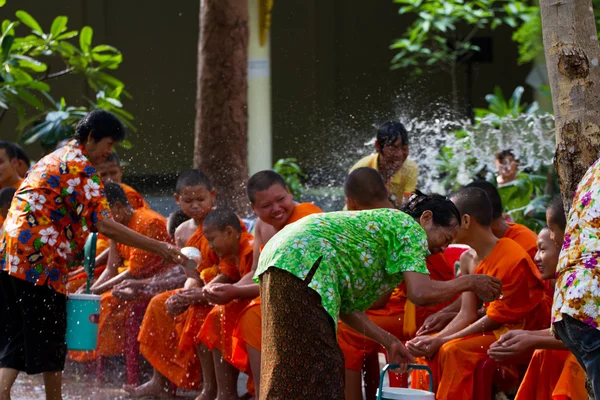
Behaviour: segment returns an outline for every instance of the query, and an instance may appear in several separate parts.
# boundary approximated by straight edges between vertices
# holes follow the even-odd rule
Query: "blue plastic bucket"
[[[68,350],[84,350],[86,351],[95,350],[97,346],[98,326],[101,296],[90,294],[69,294],[67,304],[67,321],[66,342]]]

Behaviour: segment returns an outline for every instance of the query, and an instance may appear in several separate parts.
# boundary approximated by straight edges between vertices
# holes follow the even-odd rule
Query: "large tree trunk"
[[[247,76],[248,54],[248,2],[244,0],[201,0],[200,11],[200,34],[198,50],[198,68],[195,134],[194,165],[207,173],[217,190],[218,204],[230,206],[242,216],[249,215],[249,206],[245,190],[248,175],[247,156],[247,127],[248,123],[247,104]]]
[[[552,93],[553,105],[556,123],[556,148],[555,164],[558,175],[562,197],[566,213],[570,208],[575,190],[586,171],[599,157],[600,143],[600,51],[591,0],[540,0],[544,48]]]

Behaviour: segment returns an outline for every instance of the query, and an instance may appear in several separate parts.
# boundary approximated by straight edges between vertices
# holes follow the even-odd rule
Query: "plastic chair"
[[[492,390],[494,374],[498,366],[497,362],[493,359],[488,357],[484,360],[479,362],[476,367],[474,373],[474,385],[473,400],[490,400],[492,397]]]
[[[149,302],[143,302],[133,306],[130,316],[126,319],[126,351],[125,356],[127,376],[127,384],[136,386],[140,384],[139,369],[140,371],[140,357],[138,336],[146,309]]]

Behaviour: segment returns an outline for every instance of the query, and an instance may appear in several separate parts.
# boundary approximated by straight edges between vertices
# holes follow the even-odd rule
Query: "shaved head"
[[[490,227],[492,222],[492,214],[493,210],[491,201],[485,191],[479,188],[473,187],[465,187],[452,196],[452,200],[462,215],[468,215],[480,225],[486,227]]]
[[[491,203],[492,207],[492,219],[494,220],[502,217],[503,211],[503,207],[501,198],[498,190],[495,185],[487,181],[483,180],[477,180],[467,185],[466,188],[477,188],[481,189],[486,192]]]
[[[382,201],[385,201],[388,197],[388,192],[383,179],[379,172],[372,168],[366,167],[359,168],[351,172],[346,179],[344,187],[345,196],[360,206],[367,207]]]

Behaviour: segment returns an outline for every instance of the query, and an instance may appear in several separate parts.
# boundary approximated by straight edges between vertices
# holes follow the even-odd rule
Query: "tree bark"
[[[554,112],[556,124],[556,143],[555,166],[558,174],[562,198],[567,214],[571,205],[576,188],[586,171],[599,158],[600,144],[600,70],[599,64],[600,51],[591,0],[540,0],[544,49],[552,94]]]
[[[248,2],[244,0],[201,0],[200,11],[200,34],[198,50],[198,69],[195,131],[194,166],[203,170],[211,179],[217,191],[217,205],[232,207],[241,216],[249,215],[250,209],[245,190],[245,186],[248,178],[247,151],[248,138],[247,87],[248,44],[249,37],[248,16]]]

